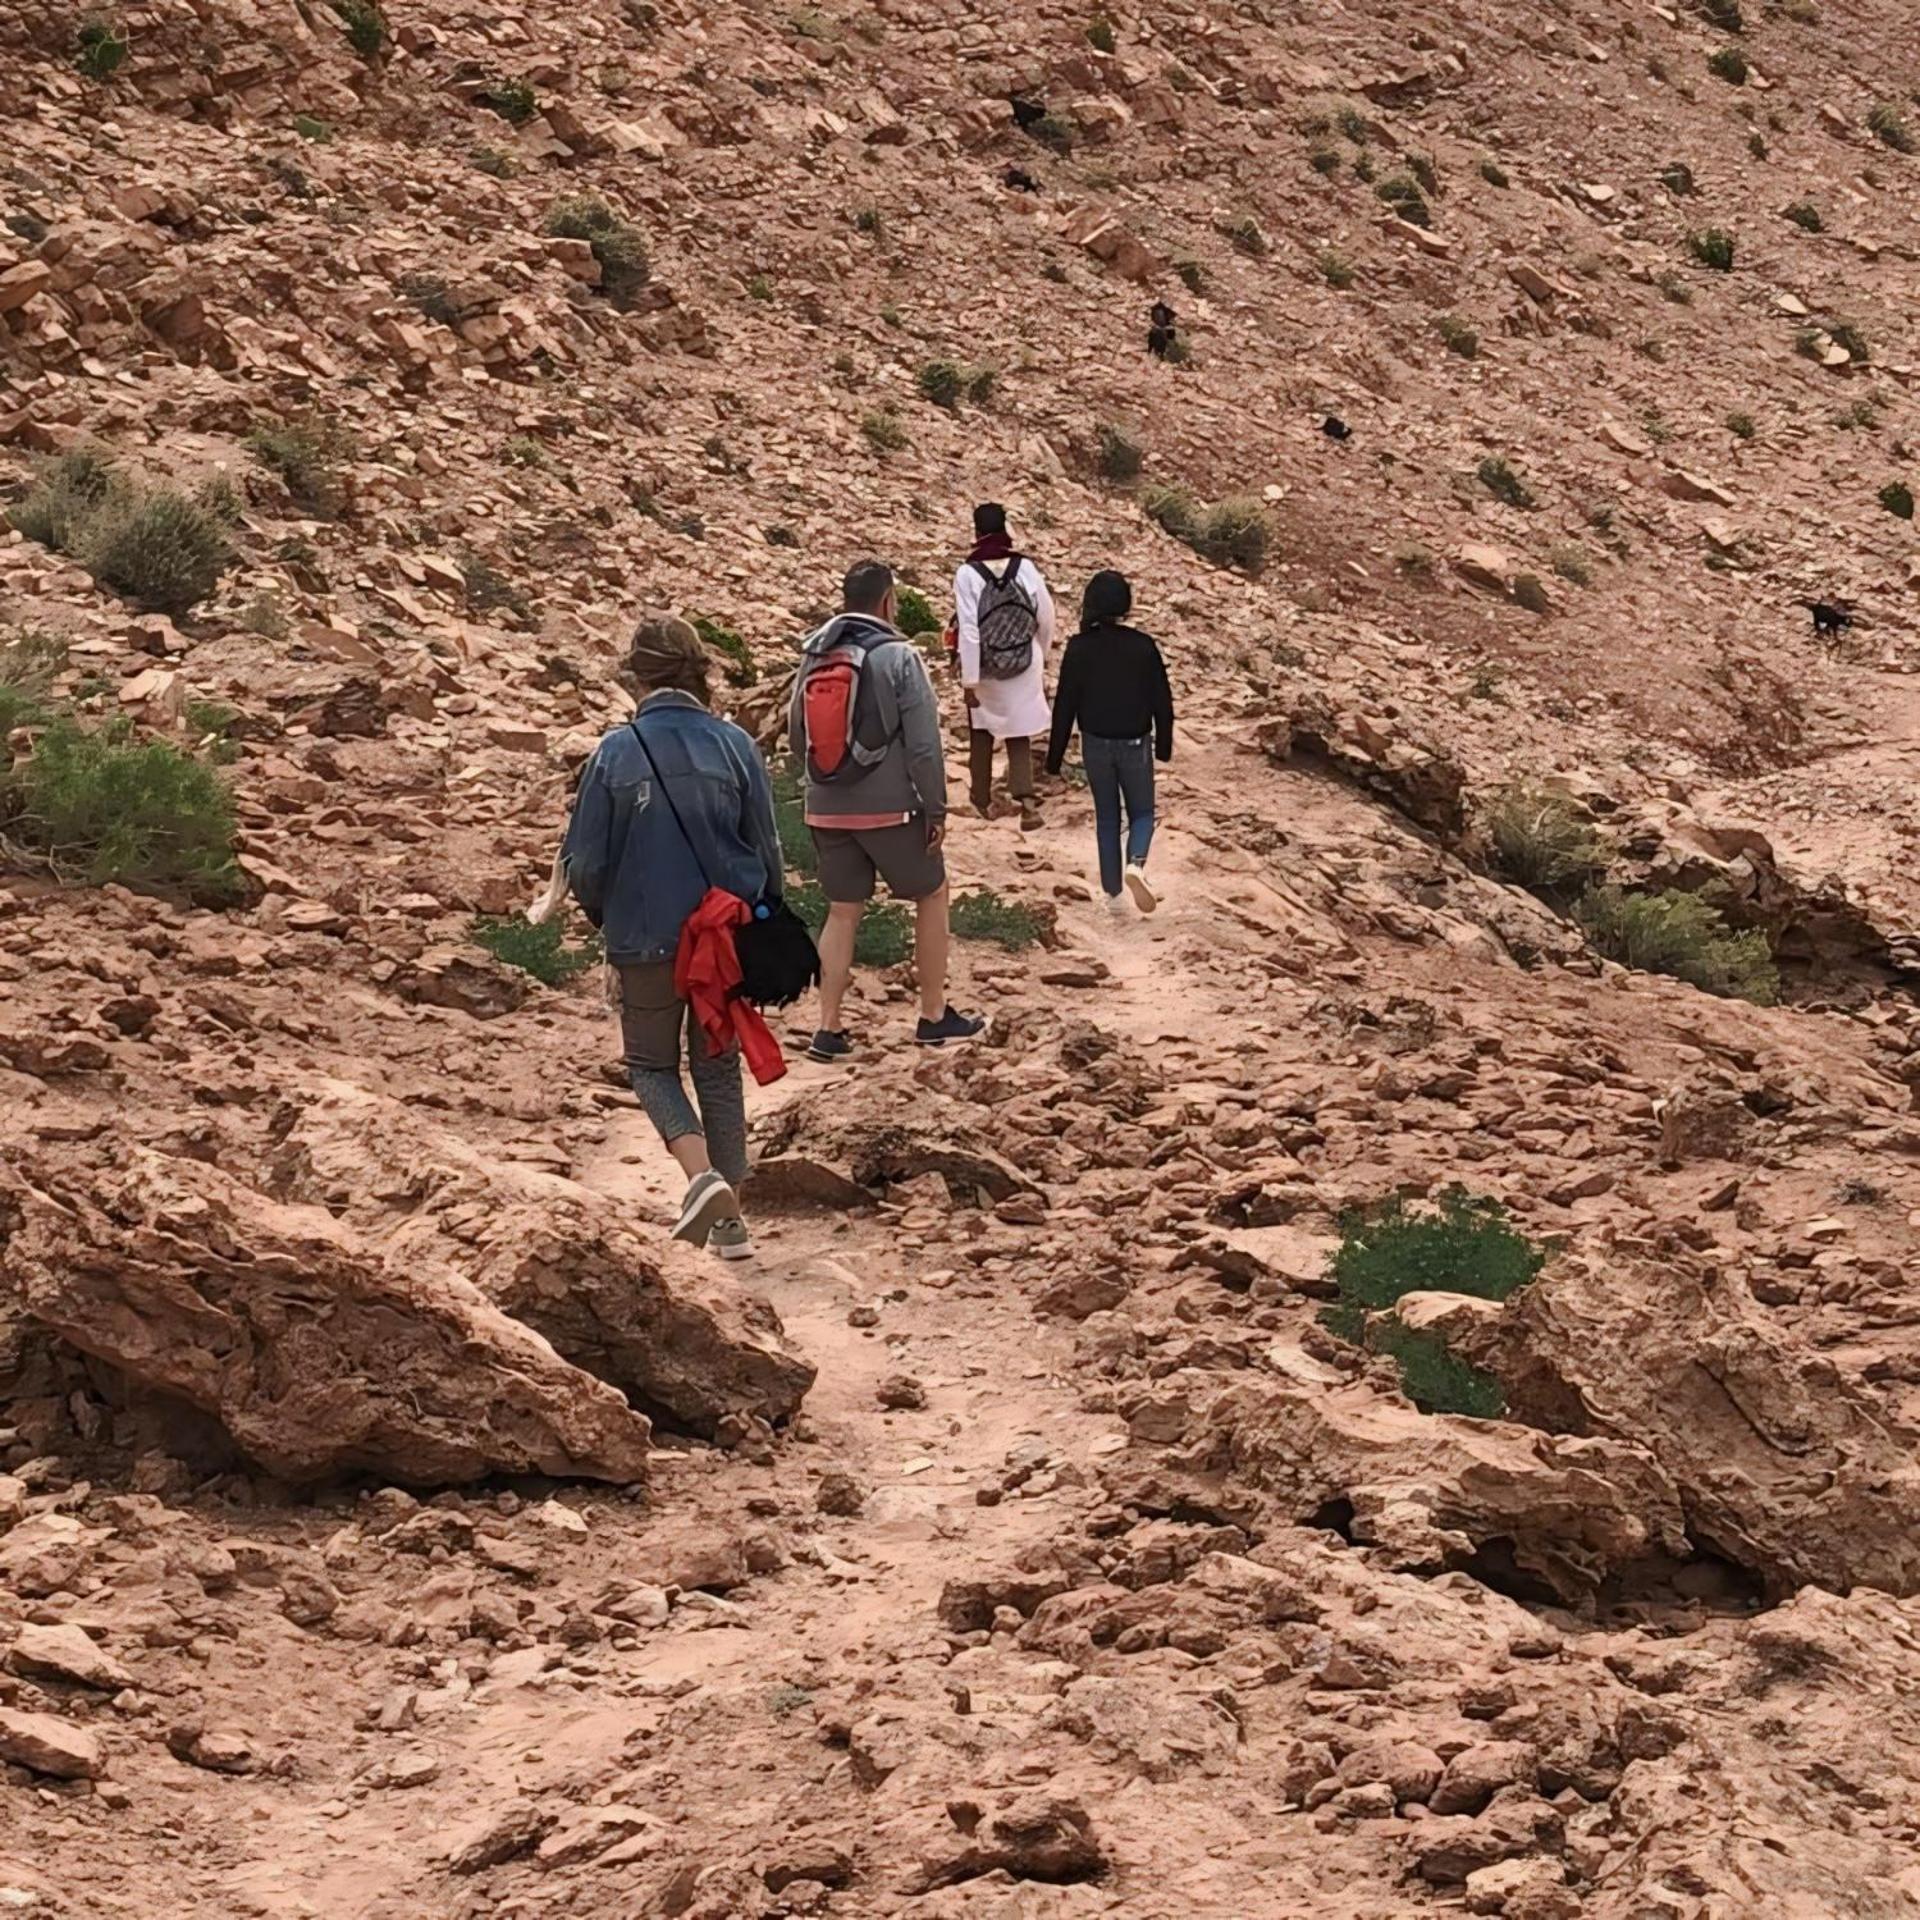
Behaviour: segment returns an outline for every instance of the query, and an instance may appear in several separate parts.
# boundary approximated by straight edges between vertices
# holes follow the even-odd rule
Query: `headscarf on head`
[[[1081,610],[1082,630],[1122,622],[1132,609],[1132,593],[1129,581],[1117,571],[1103,569],[1090,579],[1084,592]]]
[[[688,694],[706,704],[711,697],[712,661],[696,630],[686,620],[667,614],[643,614],[635,629],[626,663],[628,675],[641,687],[650,691],[673,690]]]

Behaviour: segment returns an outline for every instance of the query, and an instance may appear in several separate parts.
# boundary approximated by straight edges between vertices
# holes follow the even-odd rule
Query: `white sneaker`
[[[723,1220],[739,1218],[741,1210],[738,1199],[728,1182],[716,1171],[710,1170],[694,1177],[689,1183],[672,1237],[699,1246],[706,1244],[714,1228]]]
[[[1152,914],[1159,904],[1158,896],[1143,869],[1138,863],[1129,863],[1125,870],[1125,884],[1135,903],[1143,914]]]
[[[1120,893],[1110,894],[1102,894],[1108,914],[1116,918],[1125,917],[1127,910],[1126,896]]]

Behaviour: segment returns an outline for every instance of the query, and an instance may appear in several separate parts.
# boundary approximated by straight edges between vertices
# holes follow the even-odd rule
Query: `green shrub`
[[[104,21],[94,20],[83,23],[76,34],[74,65],[83,76],[97,82],[106,82],[121,67],[130,51],[129,41],[120,29]]]
[[[1734,86],[1744,86],[1749,78],[1749,67],[1743,51],[1737,46],[1729,45],[1716,50],[1707,61],[1708,69],[1717,77]]]
[[[863,916],[855,939],[854,958],[857,964],[880,968],[895,966],[907,959],[913,951],[913,918],[907,909],[895,901],[869,904]],[[797,914],[817,936],[827,919],[828,901],[817,883],[808,881],[788,888],[787,900]]]
[[[759,677],[759,669],[749,644],[739,632],[703,614],[693,614],[690,622],[704,645],[720,655],[726,663],[724,674],[728,684],[739,688],[755,684]]]
[[[943,631],[943,625],[923,592],[909,585],[901,584],[896,589],[897,624],[900,632],[910,638]]]
[[[1916,142],[1897,105],[1882,101],[1874,106],[1868,115],[1868,127],[1888,147],[1903,154],[1913,153]]]
[[[1211,507],[1203,507],[1186,488],[1176,486],[1151,487],[1140,497],[1143,510],[1165,530],[1188,544],[1205,558],[1221,566],[1238,566],[1251,573],[1260,571],[1272,540],[1272,521],[1263,502],[1250,496],[1236,496]]]
[[[599,963],[605,955],[600,937],[595,933],[583,947],[567,947],[564,929],[558,917],[539,925],[530,924],[522,915],[503,918],[480,916],[473,921],[468,934],[472,941],[502,963],[524,971],[549,987],[556,987]]]
[[[1479,164],[1480,175],[1487,183],[1497,188],[1506,189],[1510,184],[1509,175],[1493,158],[1483,158]]]
[[[494,147],[479,144],[468,152],[469,163],[483,173],[496,178],[511,178],[518,172],[517,164],[511,156]]]
[[[332,0],[333,9],[345,28],[349,42],[362,59],[371,63],[381,55],[388,37],[387,23],[376,0]]]
[[[66,646],[49,634],[25,629],[0,644],[0,766],[5,764],[7,735],[17,728],[39,724],[50,718],[54,679],[66,662]]]
[[[1527,888],[1552,889],[1585,886],[1605,870],[1609,860],[1602,842],[1565,796],[1521,785],[1503,790],[1488,811],[1485,824],[1496,868],[1505,877]]]
[[[1882,487],[1878,495],[1879,502],[1886,511],[1903,520],[1912,521],[1915,516],[1915,499],[1910,487],[1902,481],[1895,480]]]
[[[549,463],[545,447],[539,440],[529,435],[514,435],[502,445],[501,456],[504,463],[516,467],[532,469],[543,468]]]
[[[1115,31],[1111,22],[1102,15],[1089,22],[1086,31],[1086,39],[1096,50],[1109,55],[1116,51]]]
[[[1728,416],[1725,423],[1729,431],[1741,440],[1750,440],[1756,436],[1757,428],[1754,418],[1750,413],[1737,411]]]
[[[1401,219],[1420,228],[1430,228],[1432,224],[1430,208],[1419,183],[1408,175],[1394,175],[1379,183],[1375,190],[1380,199],[1394,209]]]
[[[37,463],[27,491],[8,509],[8,523],[27,537],[56,552],[73,554],[81,526],[98,508],[116,479],[112,459],[102,450],[85,446]]]
[[[1489,456],[1480,462],[1476,471],[1480,482],[1498,498],[1515,508],[1529,509],[1537,505],[1536,498],[1520,474],[1502,457]]]
[[[1532,1281],[1546,1262],[1546,1252],[1511,1227],[1502,1205],[1453,1185],[1429,1209],[1415,1212],[1400,1195],[1342,1217],[1342,1242],[1329,1261],[1328,1273],[1340,1297],[1321,1317],[1335,1335],[1355,1344],[1370,1336],[1375,1348],[1399,1360],[1404,1390],[1423,1410],[1468,1412],[1495,1418],[1502,1409],[1498,1387],[1488,1376],[1452,1358],[1439,1338],[1387,1323],[1367,1334],[1367,1315],[1386,1313],[1409,1293],[1439,1291],[1502,1302]]]
[[[216,770],[164,741],[133,739],[125,722],[86,732],[69,716],[59,716],[41,734],[30,757],[12,768],[0,788],[0,833],[60,877],[178,888],[210,902],[234,897],[242,883],[234,860],[235,824],[231,795]]]
[[[861,420],[861,431],[872,446],[883,452],[900,451],[909,444],[909,435],[897,415],[889,410],[868,411]]]
[[[1698,895],[1676,890],[1635,894],[1611,885],[1594,888],[1577,904],[1576,916],[1590,942],[1605,956],[1632,968],[1673,976],[1710,993],[1770,1006],[1778,999],[1778,976],[1765,934],[1755,929],[1736,933],[1728,928],[1721,913]]]
[[[1204,297],[1209,286],[1204,267],[1196,260],[1189,257],[1174,260],[1174,273],[1189,290],[1197,296]]]
[[[790,755],[780,755],[772,768],[771,777],[776,825],[786,871],[811,877],[818,869],[817,847],[805,820],[806,779],[802,766]]]
[[[532,121],[539,110],[537,95],[531,83],[522,78],[498,77],[488,82],[475,96],[476,101],[516,127]]]
[[[1472,326],[1455,314],[1443,314],[1435,321],[1436,329],[1449,351],[1461,357],[1470,359],[1477,356],[1480,342],[1478,333]]]
[[[1846,322],[1828,323],[1826,330],[1833,342],[1845,349],[1853,360],[1862,365],[1869,364],[1872,358],[1871,349],[1867,339],[1857,325]]]
[[[316,515],[334,518],[345,504],[346,486],[340,464],[354,452],[351,437],[339,423],[313,411],[297,417],[261,423],[250,432],[245,443],[257,459],[282,480],[295,504]]]
[[[770,303],[774,298],[774,289],[770,279],[765,273],[755,273],[747,282],[747,292],[750,298],[762,303]]]
[[[1144,467],[1144,453],[1138,442],[1122,429],[1111,425],[1102,425],[1098,431],[1098,464],[1101,475],[1108,480],[1123,484],[1129,483],[1138,477]]]
[[[326,122],[305,114],[294,114],[291,127],[298,137],[315,144],[330,144],[333,136],[331,126]]]
[[[969,369],[966,379],[966,391],[968,399],[976,405],[984,406],[990,404],[998,385],[998,370],[990,365],[982,365]]]
[[[80,526],[72,553],[96,582],[141,607],[171,615],[183,614],[211,595],[234,555],[217,513],[175,488],[116,481]]]
[[[1823,219],[1817,208],[1805,201],[1791,205],[1786,211],[1785,217],[1805,231],[1816,234],[1823,231]]]
[[[1549,560],[1554,572],[1560,577],[1582,587],[1592,584],[1593,572],[1592,564],[1584,549],[1574,544],[1563,544],[1551,550]]]
[[[1014,952],[1039,944],[1046,930],[1042,916],[1024,904],[1005,901],[990,889],[983,888],[954,896],[950,904],[950,928],[955,938],[995,944]]]
[[[1069,118],[1048,112],[1026,129],[1030,137],[1062,156],[1068,155],[1079,140],[1079,129]]]
[[[1733,268],[1735,256],[1735,243],[1731,236],[1721,229],[1711,228],[1688,234],[1688,246],[1694,257],[1703,265],[1714,271],[1727,272]]]
[[[922,366],[917,376],[916,387],[922,397],[936,405],[949,410],[957,410],[966,389],[967,381],[965,370],[952,360],[937,359]]]
[[[884,217],[880,209],[870,206],[859,209],[855,215],[855,225],[858,232],[879,238],[884,232]]]
[[[1326,282],[1336,289],[1345,290],[1353,285],[1357,276],[1355,267],[1348,257],[1334,249],[1325,249],[1318,255],[1317,262]]]
[[[474,612],[503,612],[522,625],[532,624],[532,608],[524,595],[491,560],[473,550],[463,550],[458,557],[468,609]]]
[[[602,197],[590,194],[563,198],[552,206],[544,229],[549,235],[587,241],[601,269],[601,290],[618,309],[627,310],[650,277],[650,263],[645,237],[640,228],[614,210]]]
[[[1337,148],[1326,145],[1316,145],[1309,149],[1309,163],[1313,170],[1324,177],[1330,177],[1338,172],[1341,162],[1341,153]]]

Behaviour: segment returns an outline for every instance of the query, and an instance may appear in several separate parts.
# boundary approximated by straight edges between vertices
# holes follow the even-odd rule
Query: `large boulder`
[[[29,1312],[81,1350],[122,1370],[133,1383],[175,1396],[216,1418],[248,1456],[294,1482],[360,1469],[415,1484],[460,1482],[495,1472],[535,1472],[635,1484],[643,1479],[651,1424],[615,1390],[562,1359],[541,1336],[492,1305],[472,1284],[424,1261],[403,1269],[385,1262],[321,1210],[278,1204],[212,1168],[134,1148],[107,1171],[76,1169],[45,1155],[0,1169],[0,1278]]]
[[[799,1407],[816,1371],[787,1341],[771,1304],[716,1276],[698,1255],[633,1225],[633,1209],[612,1197],[538,1167],[485,1155],[417,1110],[344,1081],[320,1080],[282,1133],[269,1178],[276,1194],[323,1204],[403,1269],[420,1262],[450,1266],[498,1307],[541,1333],[561,1355],[617,1387],[639,1406],[678,1427],[710,1437],[730,1418],[783,1421]]]

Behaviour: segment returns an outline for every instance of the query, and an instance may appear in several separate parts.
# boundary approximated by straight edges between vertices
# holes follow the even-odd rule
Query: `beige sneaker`
[[[1142,914],[1151,914],[1157,909],[1159,899],[1143,868],[1134,862],[1126,865],[1124,877],[1126,887]]]

